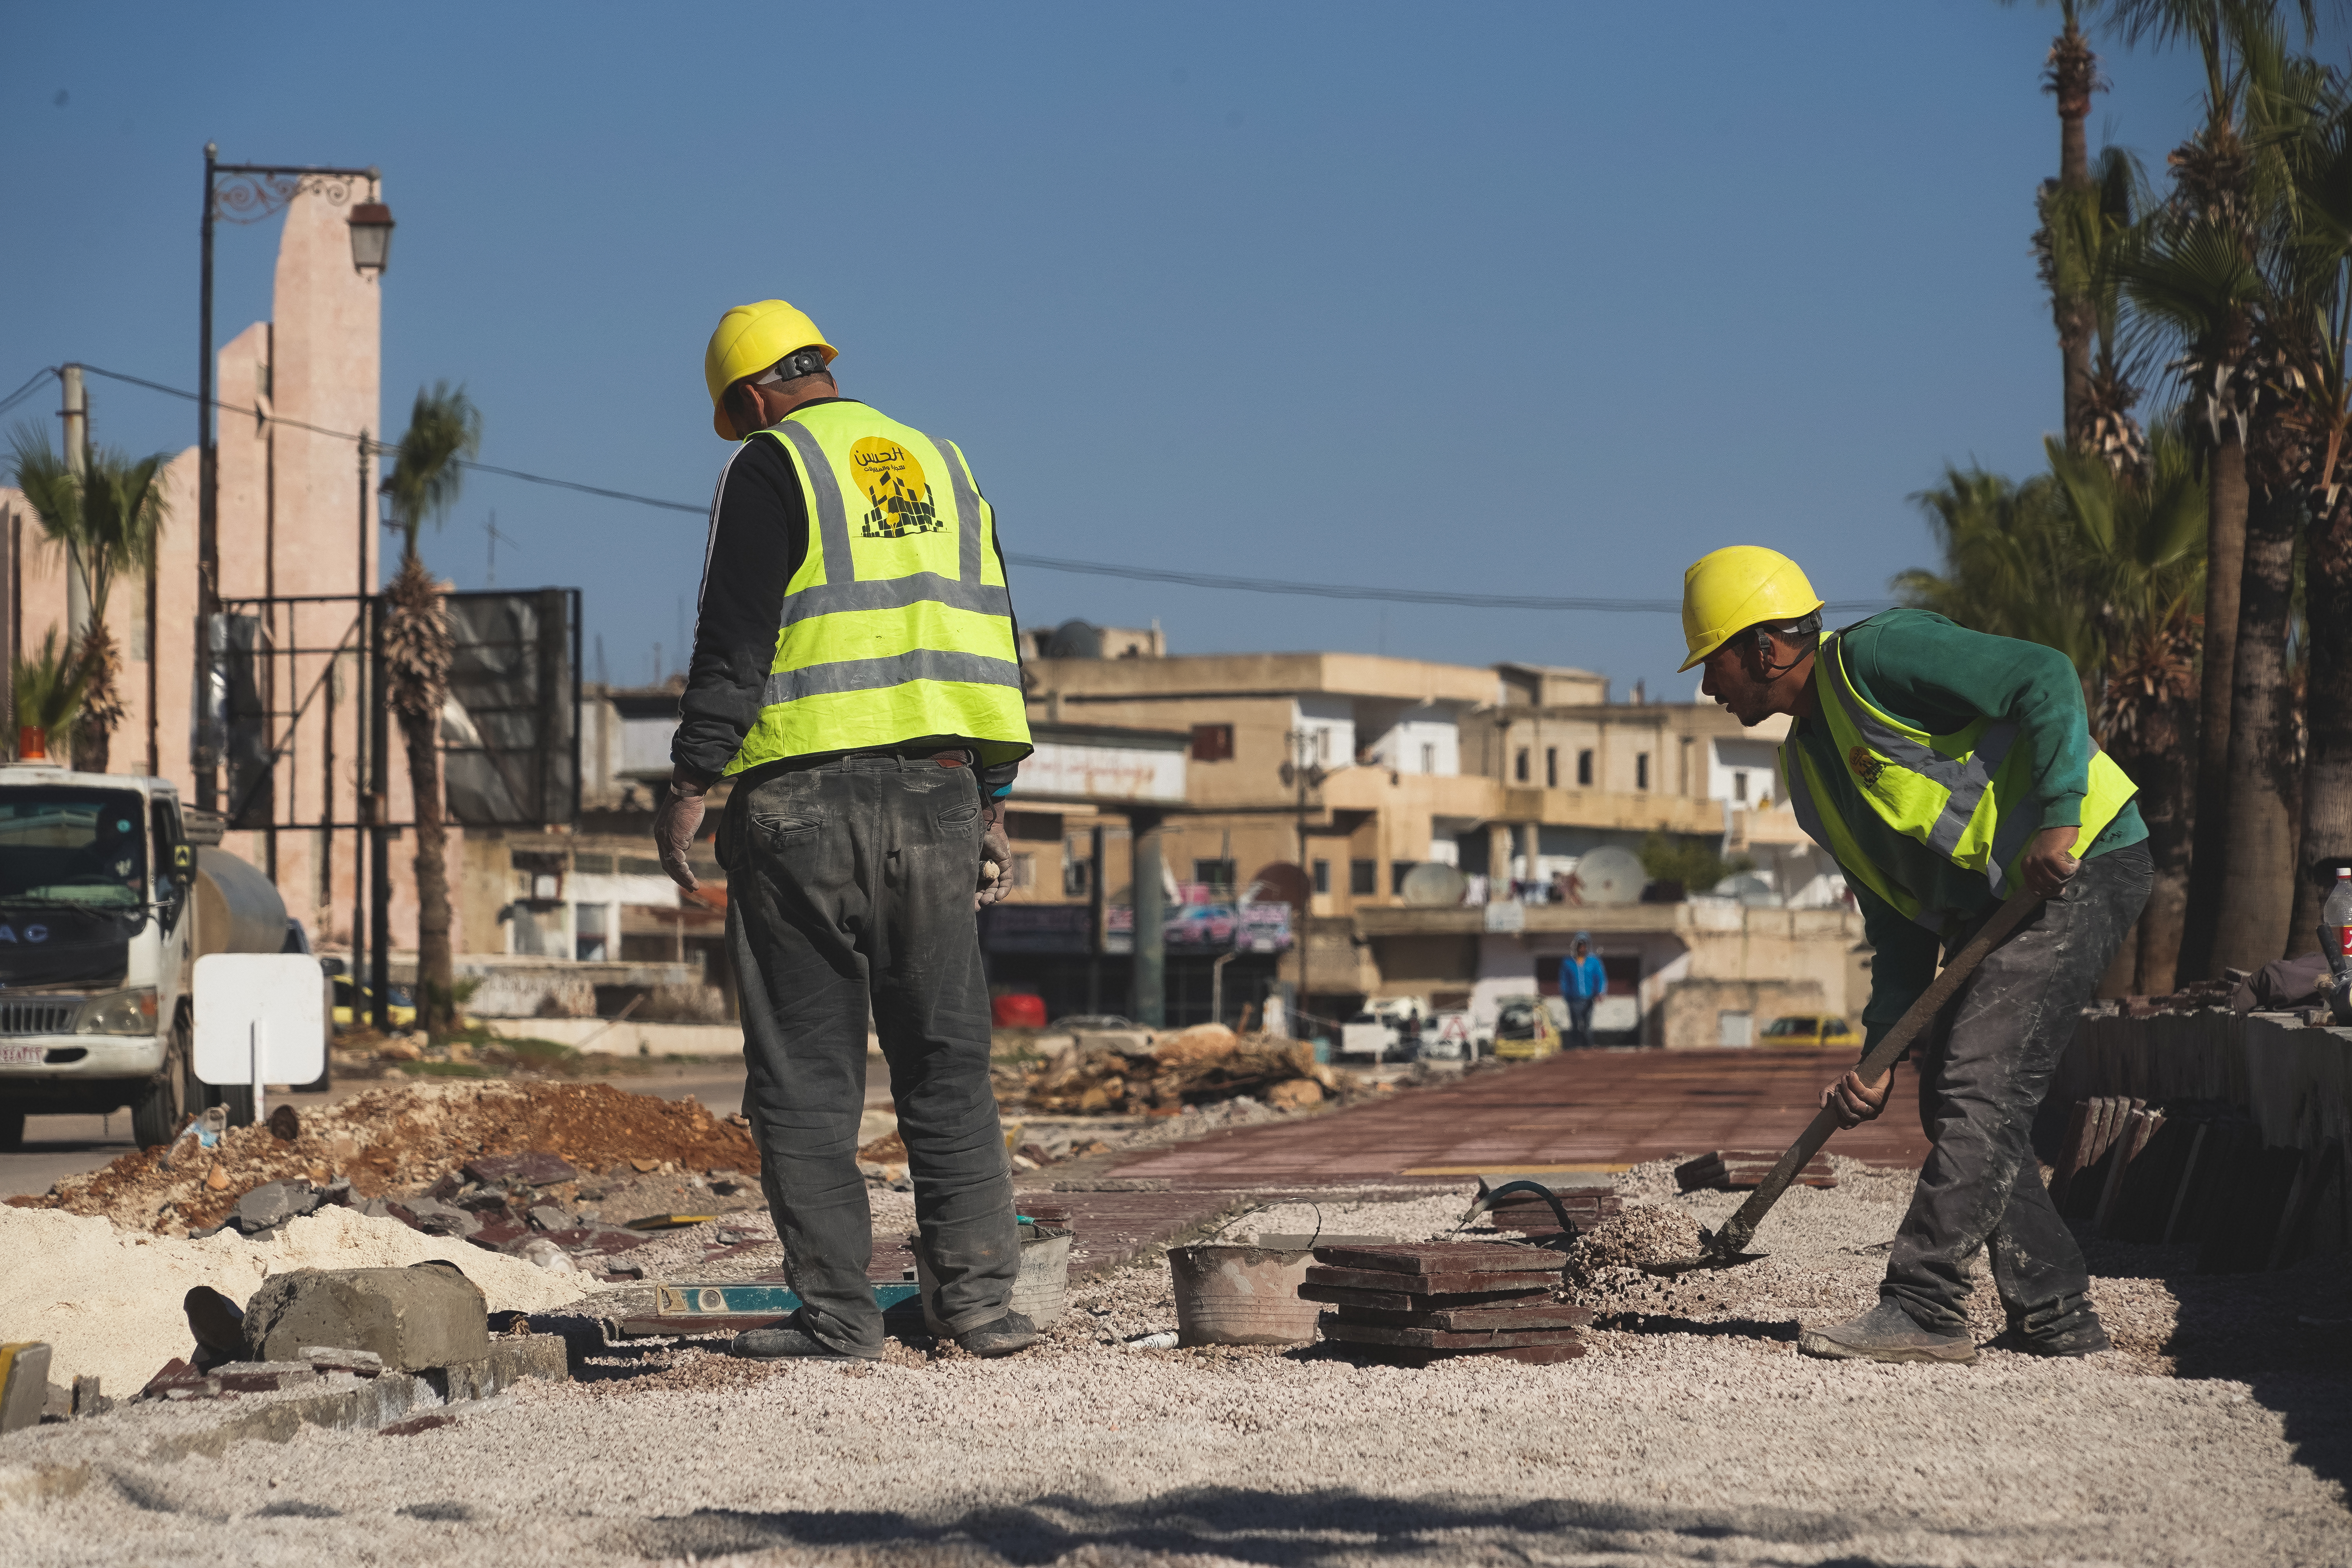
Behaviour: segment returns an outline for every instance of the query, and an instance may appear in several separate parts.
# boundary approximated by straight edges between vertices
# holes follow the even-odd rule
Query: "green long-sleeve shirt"
[[[1840,636],[1844,669],[1856,690],[1881,711],[1930,734],[1955,733],[1981,716],[2014,721],[2032,758],[2040,827],[2079,825],[2094,749],[2076,672],[2065,656],[2041,645],[1974,632],[1929,611],[1898,608],[1872,616]],[[1949,946],[1956,952],[2000,903],[1983,875],[1967,870],[1893,827],[1864,799],[1823,721],[1805,716],[1791,725],[1790,741],[1807,751],[1827,789],[1822,809],[1837,813],[1871,861],[1930,907],[1969,911]],[[1933,980],[1939,960],[1937,937],[1899,913],[1849,872],[1847,879],[1864,914],[1865,935],[1874,950],[1872,996],[1864,1013],[1865,1050],[1895,1023]],[[2135,804],[2127,803],[2091,845],[2073,851],[2084,858],[2146,839],[2147,830]]]

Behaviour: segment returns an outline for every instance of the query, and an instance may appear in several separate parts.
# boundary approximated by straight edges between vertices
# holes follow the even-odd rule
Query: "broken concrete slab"
[[[250,1393],[271,1392],[313,1384],[320,1381],[320,1372],[307,1359],[297,1362],[235,1362],[215,1367],[210,1374],[226,1393]]]
[[[428,1197],[393,1200],[387,1208],[390,1215],[425,1234],[457,1238],[468,1238],[482,1227],[480,1218],[467,1211]]]
[[[294,1218],[317,1211],[323,1202],[322,1194],[306,1180],[282,1180],[263,1184],[242,1195],[229,1219],[243,1235],[251,1236],[273,1229]]]
[[[47,1396],[51,1347],[44,1342],[28,1342],[0,1345],[0,1434],[38,1425],[42,1417]]]
[[[372,1352],[389,1368],[414,1371],[481,1361],[488,1352],[486,1302],[482,1293],[454,1265],[333,1270],[301,1269],[268,1278],[246,1308],[246,1352],[254,1361],[299,1360],[303,1347],[329,1344]]]
[[[468,1180],[493,1184],[516,1184],[527,1186],[547,1186],[578,1179],[579,1171],[560,1156],[540,1151],[518,1154],[478,1156],[466,1163],[461,1171]]]
[[[381,1374],[385,1369],[381,1356],[372,1352],[341,1347],[310,1346],[300,1349],[301,1357],[322,1374],[347,1372],[364,1378],[373,1378]]]

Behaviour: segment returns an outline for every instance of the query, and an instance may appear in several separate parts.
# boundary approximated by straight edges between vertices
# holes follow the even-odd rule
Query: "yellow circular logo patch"
[[[883,437],[869,437],[857,439],[850,447],[849,464],[871,506],[861,521],[861,534],[867,538],[895,538],[940,531],[943,525],[930,499],[924,471],[918,459],[899,444]]]

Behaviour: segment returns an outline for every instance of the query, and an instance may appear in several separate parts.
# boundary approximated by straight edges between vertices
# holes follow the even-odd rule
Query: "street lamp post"
[[[394,218],[379,199],[380,171],[376,167],[281,166],[219,163],[216,143],[205,146],[205,195],[201,227],[200,286],[198,597],[194,652],[195,690],[202,721],[197,726],[197,751],[192,761],[196,778],[196,805],[210,811],[219,807],[217,772],[223,742],[211,724],[213,672],[210,629],[218,607],[217,452],[214,438],[215,379],[213,310],[215,219],[247,225],[276,214],[304,192],[320,195],[335,205],[345,205],[363,181],[368,199],[352,205],[349,220],[354,268],[363,276],[381,276],[386,266]]]

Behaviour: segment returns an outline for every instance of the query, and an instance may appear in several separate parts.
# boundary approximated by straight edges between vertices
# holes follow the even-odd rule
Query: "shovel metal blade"
[[[1769,1255],[1759,1252],[1717,1252],[1708,1251],[1694,1257],[1648,1263],[1641,1266],[1643,1272],[1654,1276],[1671,1277],[1704,1269],[1727,1269],[1757,1261]]]

